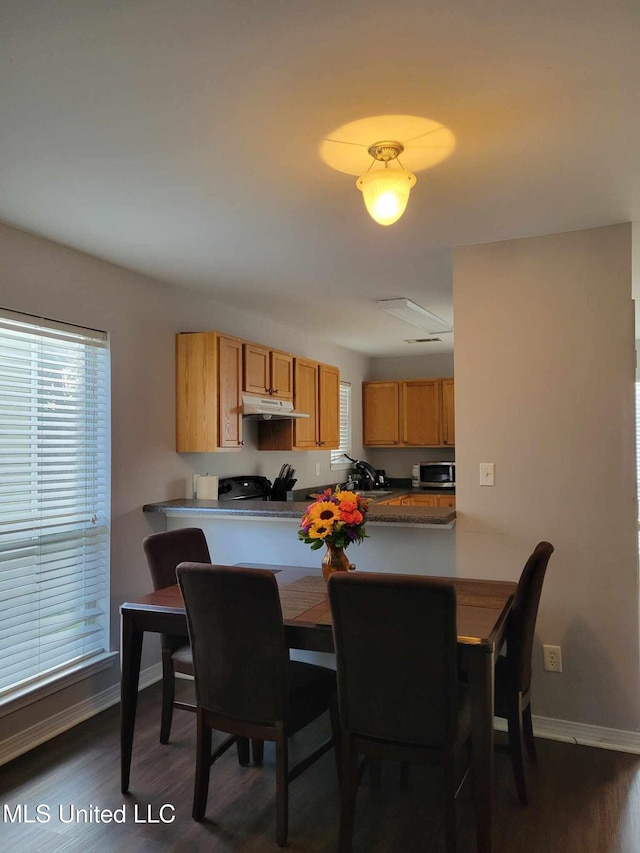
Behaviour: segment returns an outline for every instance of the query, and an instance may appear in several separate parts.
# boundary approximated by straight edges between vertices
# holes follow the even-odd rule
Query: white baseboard
[[[0,742],[0,766],[119,702],[120,698],[120,688],[118,684],[106,690]],[[640,754],[640,733],[597,726],[537,716],[533,716],[534,733],[537,737],[618,751]],[[162,665],[158,663],[140,672],[139,690],[141,690],[160,680],[162,676]],[[506,732],[506,721],[495,718],[495,729]]]
[[[91,717],[118,703],[120,699],[120,686],[118,684],[102,692],[8,738],[0,742],[0,766],[23,754]],[[162,665],[157,663],[140,672],[139,690],[141,690],[160,680],[162,676]]]
[[[534,735],[537,737],[624,752],[640,754],[640,732],[621,730],[533,715],[532,720]],[[497,718],[493,721],[496,729],[500,731],[507,731],[507,725],[506,720]]]

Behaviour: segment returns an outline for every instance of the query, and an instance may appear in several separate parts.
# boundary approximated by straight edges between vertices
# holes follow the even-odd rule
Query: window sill
[[[118,657],[118,652],[106,652],[101,655],[78,664],[62,673],[56,674],[34,686],[26,687],[22,690],[17,692],[0,703],[0,718],[13,713],[46,697],[62,690],[103,670],[110,668]]]

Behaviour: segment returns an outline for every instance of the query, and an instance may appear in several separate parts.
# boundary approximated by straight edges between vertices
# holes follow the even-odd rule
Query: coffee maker
[[[359,481],[359,487],[362,489],[381,489],[388,485],[388,481],[386,477],[386,472],[382,469],[375,469],[368,463],[362,460],[353,459],[347,453],[345,457],[354,463],[354,470],[352,473]]]

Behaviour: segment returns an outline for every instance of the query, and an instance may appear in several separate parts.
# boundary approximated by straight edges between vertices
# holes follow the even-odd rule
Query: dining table
[[[458,647],[468,686],[471,710],[472,761],[475,778],[474,793],[477,827],[478,853],[492,853],[494,778],[493,760],[494,738],[494,672],[495,658],[504,643],[506,625],[517,584],[505,581],[453,577],[437,579],[450,581],[456,589]],[[178,584],[121,604],[121,791],[126,794],[129,790],[143,637],[146,632],[188,637],[186,612]],[[292,649],[333,653],[332,623],[326,583],[320,573],[308,567],[276,565],[257,563],[241,563],[245,567],[267,569],[274,572],[278,584],[287,644]]]

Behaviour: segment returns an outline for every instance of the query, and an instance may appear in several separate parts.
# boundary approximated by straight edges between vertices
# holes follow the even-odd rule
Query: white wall
[[[634,368],[629,276],[630,256],[628,225],[459,249],[455,256],[456,383],[458,488],[457,573],[463,575],[517,579],[524,560],[537,541],[546,537],[556,546],[544,590],[538,629],[539,639],[563,646],[564,674],[542,674],[536,659],[534,713],[636,731],[639,719],[638,607],[633,390]],[[359,393],[361,378],[371,375],[365,358],[199,296],[166,287],[144,277],[5,226],[0,226],[0,305],[111,331],[113,390],[113,458],[112,643],[118,648],[119,603],[145,593],[150,585],[139,542],[151,529],[151,518],[141,512],[142,503],[182,496],[191,471],[275,474],[283,460],[279,454],[260,453],[250,446],[239,453],[180,456],[174,452],[173,348],[175,331],[215,329],[339,365],[342,377],[353,383],[355,408],[354,439],[361,435]],[[116,666],[1,721],[5,738],[116,683]],[[331,482],[327,452],[287,454],[304,481],[312,482],[315,459],[324,460],[320,482]],[[496,487],[480,489],[476,484],[479,461],[496,462]],[[146,641],[145,664],[158,660],[158,643]]]
[[[393,357],[385,356],[370,358],[368,373],[366,379],[371,381],[420,379],[427,378],[439,378],[450,377],[454,375],[454,354],[452,352]]]
[[[174,449],[174,337],[176,332],[214,329],[339,366],[342,377],[359,389],[367,367],[367,359],[254,315],[239,313],[201,295],[173,289],[126,270],[0,224],[0,306],[110,331],[112,362],[112,542],[111,609],[112,648],[119,647],[119,604],[147,593],[151,584],[141,550],[141,539],[164,520],[141,512],[143,503],[185,496],[186,482],[193,471],[227,474],[261,473],[273,478],[286,458],[298,470],[299,485],[331,482],[328,451],[288,454],[256,451],[255,446],[255,423],[247,432],[248,446],[237,453],[177,455]],[[1,720],[4,738],[91,697],[119,681],[119,670],[116,666]],[[159,659],[158,639],[146,640],[143,667]],[[354,436],[361,436],[361,406],[356,392]],[[321,477],[314,477],[315,461],[321,462]],[[361,445],[356,441],[354,451],[361,453]]]
[[[544,587],[534,652],[534,714],[637,732],[640,722],[637,524],[634,430],[634,335],[630,277],[631,249],[629,224],[463,248],[454,253],[457,498],[457,574],[516,580],[528,555],[539,540],[546,539],[555,545]],[[543,673],[540,642],[562,646],[564,673]],[[495,487],[479,487],[477,470],[481,461],[495,462]]]

